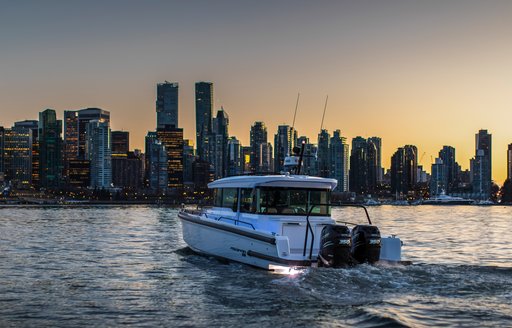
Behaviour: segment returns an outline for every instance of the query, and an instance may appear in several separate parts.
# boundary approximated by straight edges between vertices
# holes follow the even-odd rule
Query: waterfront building
[[[318,135],[317,164],[317,172],[318,176],[328,178],[331,174],[330,160],[329,147],[330,135],[326,129],[322,129]]]
[[[407,185],[407,191],[413,191],[418,181],[417,171],[417,167],[418,157],[417,158],[418,151],[416,146],[412,145],[404,145],[405,155],[405,182]]]
[[[390,174],[391,184],[391,190],[393,194],[395,194],[397,199],[401,199],[408,192],[406,168],[406,154],[405,149],[401,147],[392,155],[391,162],[391,170]]]
[[[39,167],[40,163],[39,154],[39,149],[38,126],[38,120],[25,120],[23,121],[19,121],[14,123],[14,127],[22,127],[31,130],[32,135],[31,160],[32,164],[31,185],[36,188],[40,187],[39,186],[39,172],[40,168]]]
[[[448,174],[445,172],[448,171],[448,167],[441,158],[436,158],[434,163],[432,165],[431,169],[430,192],[430,197],[439,195],[443,192],[446,192],[447,187],[448,183]]]
[[[508,145],[507,156],[507,179],[512,180],[512,144],[510,144]]]
[[[300,147],[304,143],[304,152],[302,166],[301,170],[301,174],[312,176],[317,176],[317,145],[310,143],[310,139],[305,136],[298,137],[297,143]]]
[[[4,182],[5,172],[4,160],[5,154],[4,146],[5,132],[5,128],[1,126],[0,127],[0,183],[2,183]]]
[[[473,192],[478,199],[487,199],[491,197],[492,179],[492,135],[487,132],[487,130],[480,130],[475,136],[475,154],[472,173],[473,177]]]
[[[78,121],[78,159],[86,159],[89,157],[86,153],[85,145],[87,140],[87,126],[90,121],[96,120],[100,122],[106,122],[110,127],[110,112],[99,108],[85,108],[77,111]],[[69,139],[68,145],[75,140],[74,136],[75,132],[69,132],[72,134],[69,136],[64,136]],[[75,128],[71,126],[75,123],[71,121],[70,124],[70,129],[71,131]],[[74,160],[74,157],[69,158]],[[68,131],[66,128],[66,132]]]
[[[232,176],[241,175],[243,172],[243,167],[242,163],[243,157],[241,151],[241,146],[240,141],[235,137],[233,136],[228,139],[227,148],[227,175]]]
[[[274,172],[279,172],[283,171],[284,167],[284,163],[285,157],[289,156],[293,153],[293,149],[297,144],[297,134],[296,130],[288,125],[279,125],[277,133],[274,137]]]
[[[76,188],[88,188],[91,184],[91,162],[86,159],[67,159],[67,183],[69,187]]]
[[[146,177],[147,179],[148,187],[154,192],[158,194],[164,194],[167,190],[169,181],[168,174],[168,162],[167,151],[164,144],[153,136],[151,131],[146,138],[146,159],[148,164]]]
[[[127,131],[112,131],[111,133],[112,145],[112,157],[126,157],[128,156],[129,148],[129,132]]]
[[[330,156],[331,172],[330,176],[338,181],[338,184],[335,191],[341,192],[345,192],[349,191],[349,147],[346,141],[346,137],[341,136],[341,131],[336,129],[333,133],[333,136],[330,140],[330,146],[329,150]]]
[[[63,167],[62,162],[62,120],[57,120],[56,113],[54,109],[48,109],[39,113],[39,122],[38,131],[40,155],[40,171],[39,175],[40,179],[40,186],[46,189],[52,189],[57,188],[61,185]]]
[[[269,173],[271,162],[271,153],[268,152],[273,148],[267,143],[267,128],[263,122],[255,122],[251,128],[250,135],[250,139],[251,155],[250,153],[251,172],[258,174],[265,173]]]
[[[458,164],[455,157],[455,148],[448,146],[444,146],[439,152],[439,158],[441,159],[444,166],[444,173],[446,176],[444,179],[444,187],[446,193],[451,193],[456,186],[456,182],[458,178],[457,176],[458,170]]]
[[[196,191],[206,191],[208,183],[213,182],[213,171],[209,162],[204,161],[200,159],[196,159],[193,164],[193,181],[194,187]]]
[[[157,139],[164,145],[167,153],[168,171],[168,192],[176,193],[178,189],[183,189],[183,129],[170,126],[165,126],[165,127],[157,129],[156,134]]]
[[[227,176],[228,159],[227,146],[229,135],[228,131],[229,121],[228,114],[222,109],[217,112],[217,116],[213,121],[213,128],[209,144],[209,158],[214,170],[214,179],[219,179]]]
[[[197,82],[195,85],[196,128],[196,148],[198,157],[203,161],[208,161],[208,152],[209,148],[207,142],[212,130],[213,105],[213,83],[209,82]]]
[[[93,188],[110,188],[112,184],[112,151],[110,126],[108,121],[92,120],[86,124],[86,154],[87,158],[90,162],[90,186]]]
[[[349,180],[350,190],[358,194],[363,194],[369,192],[369,187],[368,172],[369,168],[368,155],[368,141],[364,138],[358,136],[352,139],[352,145],[350,159],[350,163]]]
[[[192,183],[193,181],[193,163],[196,159],[194,148],[193,144],[191,140],[186,139],[184,140],[183,153],[183,179],[184,183]]]
[[[382,139],[379,137],[374,136],[376,137],[372,137],[368,138],[368,142],[370,142],[375,146],[376,154],[376,165],[375,169],[376,181],[377,184],[381,184],[383,181],[383,176],[384,172],[382,166]]]
[[[120,156],[112,157],[112,182],[115,187],[121,187],[126,189],[135,190],[139,190],[142,186],[141,173],[143,169],[143,159],[140,152],[130,152],[130,151],[126,153],[126,156]]]
[[[243,174],[247,174],[251,173],[251,154],[252,150],[251,146],[241,146],[241,158],[242,172]]]
[[[5,129],[3,133],[3,166],[4,180],[9,181],[11,185],[17,188],[27,188],[31,186],[32,172],[32,130],[25,127],[15,126],[10,129]]]
[[[178,95],[179,83],[172,83],[165,81],[166,82],[157,84],[157,98],[156,102],[157,122],[157,128],[164,128],[168,126],[175,128],[178,128]]]

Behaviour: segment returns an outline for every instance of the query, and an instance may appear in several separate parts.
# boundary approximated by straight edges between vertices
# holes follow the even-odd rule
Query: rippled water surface
[[[132,207],[35,208],[0,208],[0,326],[29,327],[114,326],[127,324],[138,326],[256,326],[260,327],[315,326],[505,326],[512,326],[512,251],[511,240],[512,207],[438,206],[400,207],[385,206],[369,208],[370,214],[383,234],[397,234],[405,242],[403,257],[414,262],[412,266],[361,266],[350,269],[304,269],[293,275],[283,276],[235,263],[228,264],[192,253],[183,242],[175,208]],[[355,209],[334,209],[334,216],[340,220],[355,221],[363,214]]]

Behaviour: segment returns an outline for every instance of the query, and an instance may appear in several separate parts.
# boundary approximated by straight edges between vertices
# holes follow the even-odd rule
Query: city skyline
[[[213,5],[200,1],[189,4],[153,1],[150,6],[129,2],[93,2],[70,4],[58,1],[44,3],[4,3],[0,18],[0,40],[3,44],[0,62],[0,108],[3,126],[10,126],[17,121],[37,119],[37,113],[47,108],[55,109],[60,120],[64,111],[97,106],[112,113],[112,130],[131,131],[132,148],[144,149],[144,137],[156,124],[155,102],[156,94],[155,85],[166,80],[180,83],[179,127],[184,129],[184,137],[196,143],[194,85],[197,81],[211,81],[215,86],[213,113],[223,106],[230,116],[230,135],[236,136],[244,146],[249,145],[249,128],[257,121],[264,121],[271,139],[280,124],[291,124],[297,91],[301,96],[295,129],[316,143],[325,95],[330,94],[324,127],[331,133],[337,129],[349,140],[357,136],[382,138],[382,165],[389,169],[391,155],[405,144],[417,145],[423,166],[430,172],[431,161],[445,144],[457,148],[457,161],[466,170],[474,153],[474,132],[484,128],[493,134],[493,179],[500,184],[506,179],[507,145],[511,143],[510,122],[512,117],[507,80],[511,72],[512,45],[508,15],[512,5],[504,1],[479,2],[461,1],[440,4],[393,1],[378,3],[325,2],[321,5],[292,2],[243,4],[223,0]]]

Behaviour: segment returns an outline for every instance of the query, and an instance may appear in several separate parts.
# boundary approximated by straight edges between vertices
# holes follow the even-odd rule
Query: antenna
[[[328,94],[326,97],[323,113],[321,124],[321,127],[320,132],[321,132],[323,128],[323,124],[326,110],[328,101]]]
[[[298,93],[296,103],[294,115],[292,125],[292,130],[294,130],[294,126],[297,112],[299,102],[300,94],[301,93]]]

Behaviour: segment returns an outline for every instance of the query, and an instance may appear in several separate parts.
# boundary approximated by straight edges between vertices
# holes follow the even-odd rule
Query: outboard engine
[[[375,226],[371,225],[358,225],[353,228],[351,242],[352,240],[352,255],[355,260],[360,263],[373,263],[378,261],[380,257],[381,243],[381,238],[379,229]]]
[[[344,267],[353,263],[351,252],[351,242],[350,229],[344,225],[326,225],[322,230],[321,234],[320,249],[318,259],[318,267]]]

